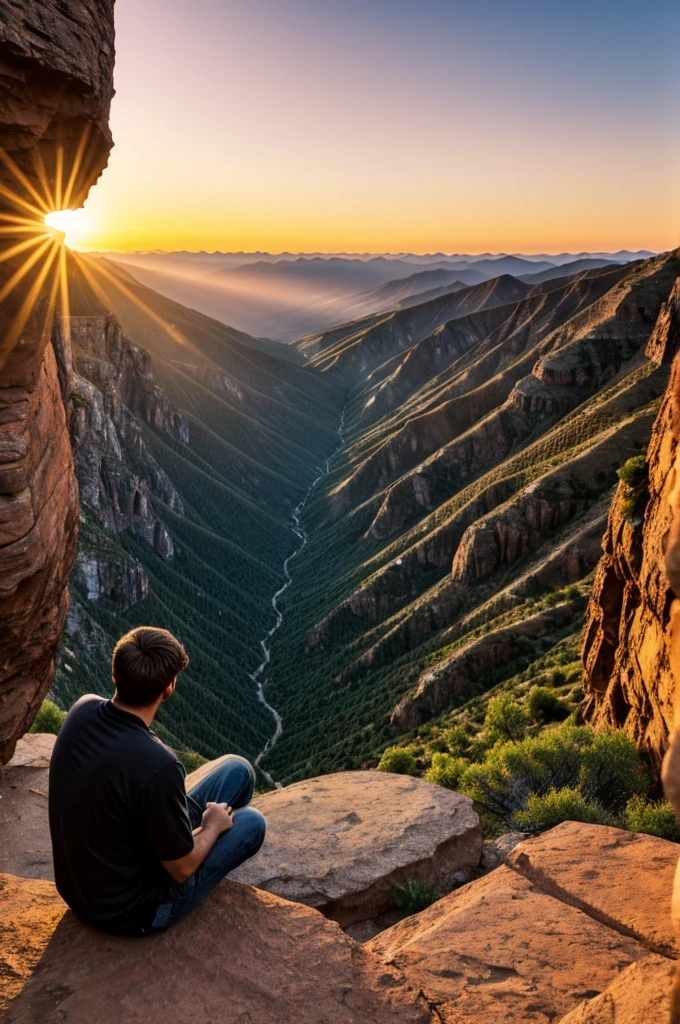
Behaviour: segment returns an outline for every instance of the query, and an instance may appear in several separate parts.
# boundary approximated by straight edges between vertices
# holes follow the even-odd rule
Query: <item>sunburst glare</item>
[[[81,208],[74,210],[65,209],[52,212],[46,215],[44,219],[45,225],[55,233],[59,240],[63,239],[64,244],[70,249],[77,248],[79,244],[91,236],[92,225],[87,210]]]

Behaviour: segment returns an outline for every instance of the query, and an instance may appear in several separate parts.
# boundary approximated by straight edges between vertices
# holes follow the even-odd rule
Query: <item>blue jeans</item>
[[[264,840],[266,828],[264,816],[256,809],[247,806],[253,794],[255,775],[248,761],[236,755],[228,755],[212,771],[189,792],[187,800],[192,829],[199,827],[207,802],[228,803],[233,809],[233,827],[219,837],[203,862],[184,884],[170,883],[174,898],[158,907],[152,929],[163,929],[183,917],[231,871],[258,852]]]

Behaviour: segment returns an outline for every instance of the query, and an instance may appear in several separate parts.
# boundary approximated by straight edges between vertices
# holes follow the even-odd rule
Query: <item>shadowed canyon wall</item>
[[[0,218],[3,228],[3,260],[0,275],[0,662],[0,762],[10,758],[17,739],[29,726],[52,679],[54,658],[68,607],[67,583],[76,553],[78,495],[56,362],[51,339],[63,249],[45,230],[42,218],[52,209],[80,207],[105,166],[112,143],[108,125],[114,58],[113,0],[29,0],[19,5],[0,1]]]

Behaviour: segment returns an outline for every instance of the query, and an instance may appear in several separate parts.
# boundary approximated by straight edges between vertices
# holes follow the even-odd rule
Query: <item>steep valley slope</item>
[[[265,763],[274,776],[284,781],[369,763],[396,737],[417,729],[527,667],[580,632],[591,575],[602,553],[601,541],[620,467],[645,452],[668,378],[672,346],[659,342],[664,308],[680,271],[677,251],[621,267],[605,267],[532,285],[506,277],[410,308],[301,340],[297,347],[308,356],[308,365],[346,388],[345,446],[309,503],[304,522],[311,540],[297,563],[293,584],[284,599],[285,625],[275,639],[265,692],[284,718],[284,735]]]
[[[274,726],[270,712],[259,702],[251,676],[261,659],[259,642],[276,620],[270,599],[284,581],[283,561],[296,548],[292,514],[335,446],[342,397],[334,386],[306,369],[292,352],[255,340],[159,296],[125,275],[81,257],[70,257],[70,315],[59,324],[54,336],[81,499],[81,521],[77,562],[71,580],[71,604],[52,694],[64,707],[83,692],[106,689],[112,643],[127,627],[150,622],[168,627],[182,637],[191,658],[178,698],[162,710],[160,733],[178,749],[192,749],[210,757],[231,749],[253,757],[263,748]]]

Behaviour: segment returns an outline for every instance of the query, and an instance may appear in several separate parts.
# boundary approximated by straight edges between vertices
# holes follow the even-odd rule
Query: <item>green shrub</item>
[[[565,673],[561,670],[557,669],[554,669],[551,674],[550,678],[550,682],[552,686],[557,687],[564,685],[567,681]]]
[[[47,699],[43,701],[30,730],[31,733],[47,733],[58,735],[62,725],[66,717],[66,713],[61,710],[51,701]]]
[[[411,775],[415,774],[417,769],[416,760],[412,751],[404,747],[393,746],[386,748],[382,755],[380,762],[378,766],[378,770],[391,773]]]
[[[432,889],[426,882],[416,879],[408,879],[405,883],[394,885],[394,891],[396,900],[399,907],[405,911],[408,916],[425,909],[435,901],[436,897]]]
[[[680,825],[677,821],[672,807],[666,799],[656,802],[649,801],[640,795],[635,795],[628,801],[623,816],[625,827],[631,831],[657,836],[680,844]]]
[[[535,686],[530,691],[527,698],[527,709],[532,719],[538,723],[547,723],[564,720],[569,715],[570,711],[566,704],[551,690],[545,687]]]
[[[467,759],[460,757],[455,757],[450,754],[440,752],[434,754],[431,766],[425,776],[426,781],[454,790],[458,788],[461,779],[468,766]]]
[[[489,751],[481,764],[473,764],[465,772],[460,782],[461,790],[485,807],[507,820],[516,812],[524,810],[531,793],[545,793],[550,790],[578,786],[582,751],[593,743],[594,735],[592,729],[565,724],[519,742],[498,743]]]
[[[645,455],[631,457],[617,472],[619,477],[626,487],[621,508],[623,518],[633,526],[639,525],[642,520],[642,514],[648,498],[648,470]]]
[[[177,751],[177,757],[183,765],[188,775],[189,774],[201,767],[203,764],[207,763],[207,759],[201,755],[194,751]]]
[[[617,474],[622,481],[629,487],[636,487],[646,479],[647,473],[646,456],[641,454],[630,458],[617,470]]]
[[[622,731],[602,731],[594,734],[593,744],[582,751],[579,789],[587,800],[594,801],[612,811],[621,812],[633,795],[646,795],[649,789],[649,777],[644,769],[633,741]]]
[[[470,743],[470,738],[463,726],[458,725],[450,728],[441,736],[446,745],[446,750],[455,756],[462,756],[469,749]]]
[[[527,710],[512,697],[510,693],[502,692],[489,701],[484,722],[484,731],[489,741],[493,743],[499,740],[514,741],[522,739],[526,733],[529,723],[529,716]]]
[[[616,818],[604,810],[595,802],[587,800],[577,788],[566,787],[558,790],[553,788],[543,795],[531,794],[527,801],[526,809],[515,813],[512,820],[516,826],[525,831],[540,831],[552,828],[565,821],[575,821],[596,824],[616,824]]]

